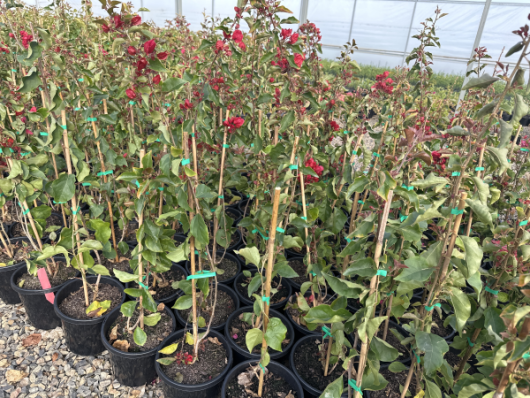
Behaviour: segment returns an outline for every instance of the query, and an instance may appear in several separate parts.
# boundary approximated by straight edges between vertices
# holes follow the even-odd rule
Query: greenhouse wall
[[[323,58],[334,59],[339,55],[343,45],[353,39],[359,48],[354,57],[360,64],[393,67],[405,64],[405,57],[416,46],[416,40],[411,37],[421,29],[421,23],[434,15],[437,7],[449,14],[439,21],[437,32],[442,46],[432,50],[435,60],[433,67],[435,71],[449,74],[464,75],[468,67],[467,63],[476,45],[486,47],[492,58],[490,65],[518,39],[511,32],[528,22],[527,18],[530,11],[529,0],[438,0],[285,0],[281,2],[301,21],[312,21],[322,30]],[[193,30],[200,30],[205,15],[223,18],[233,16],[237,0],[132,0],[136,9],[147,8],[150,12],[142,12],[143,20],[150,20],[159,26],[164,26],[165,21],[180,13],[185,16]],[[93,1],[93,8],[96,15],[107,16],[98,1]],[[81,0],[69,0],[69,4],[76,9],[81,6]],[[501,61],[508,64],[515,61],[501,56]],[[43,6],[44,0],[35,0],[38,5]]]

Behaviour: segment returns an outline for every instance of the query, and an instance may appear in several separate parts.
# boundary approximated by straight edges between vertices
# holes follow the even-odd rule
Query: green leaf
[[[154,313],[144,317],[144,324],[148,326],[155,326],[159,322],[161,318],[161,314],[159,313]]]
[[[95,236],[97,240],[104,244],[109,241],[111,235],[111,231],[110,224],[111,223],[103,221],[99,219],[92,219],[91,221],[90,219],[90,224],[91,228],[95,231]]]
[[[36,89],[38,86],[42,84],[42,82],[36,70],[33,70],[30,74],[24,77],[22,77],[22,86],[18,91],[18,92],[23,93],[29,93]]]
[[[400,373],[404,371],[410,369],[401,362],[397,361],[391,363],[388,368],[391,372],[396,373]]]
[[[108,269],[102,265],[98,264],[90,268],[90,271],[94,272],[96,274],[106,276],[111,276]]]
[[[375,267],[375,263],[373,259],[368,257],[369,258],[362,258],[358,260],[355,260],[353,264],[344,272],[344,276],[358,275],[362,277],[373,277],[376,273]],[[353,243],[352,241],[348,246]],[[345,250],[346,251],[347,247]]]
[[[187,83],[187,81],[183,79],[171,77],[166,80],[159,85],[161,91],[166,93],[171,92],[177,90]]]
[[[478,191],[480,201],[485,205],[487,205],[487,201],[490,193],[489,189],[489,185],[487,184],[481,179],[477,177],[472,177],[472,181],[473,180]]]
[[[359,298],[360,294],[364,291],[364,286],[349,281],[345,279],[341,279],[325,273],[322,273],[331,288],[336,293],[340,296],[347,298]]]
[[[490,75],[486,73],[482,75],[483,76],[470,78],[466,84],[461,88],[464,90],[485,88],[492,84],[498,80],[500,80],[498,78],[490,76]]]
[[[399,353],[397,349],[396,349],[386,342],[378,337],[374,337],[371,342],[370,347],[372,351],[380,361],[385,362],[391,362],[395,360],[399,357]]]
[[[51,193],[53,197],[56,202],[66,202],[70,201],[73,197],[75,192],[75,176],[67,174],[62,174],[59,178],[53,181],[51,185]]]
[[[520,51],[524,48],[524,43],[525,42],[521,41],[517,43],[509,49],[505,56],[508,57]]]
[[[138,279],[138,275],[128,273],[128,272],[121,271],[117,269],[113,269],[113,271],[115,275],[122,283],[126,283],[139,280]]]
[[[293,110],[292,110],[283,116],[280,125],[279,133],[281,133],[286,130],[286,129],[292,125],[295,119],[295,114]]]
[[[170,357],[172,358],[165,357],[167,358],[161,358],[156,361],[162,365],[166,366],[170,365],[176,361],[176,358]]]
[[[509,144],[513,130],[513,124],[508,123],[501,119],[499,121],[501,129],[500,130],[500,137],[499,148],[502,148]]]
[[[320,396],[319,398],[341,398],[343,392],[344,386],[343,377],[341,374],[341,376],[327,386]]]
[[[147,336],[145,332],[138,326],[135,330],[133,334],[133,338],[135,343],[140,346],[143,346],[145,343],[147,339]]]
[[[123,303],[121,307],[121,312],[123,315],[124,316],[128,318],[132,317],[136,308],[137,302],[135,301],[129,301],[124,303]]]
[[[238,250],[234,250],[235,253],[245,258],[246,262],[246,265],[252,264],[256,266],[260,266],[260,256],[259,251],[256,247],[253,247],[249,248],[245,248]]]
[[[247,348],[249,351],[250,354],[256,345],[263,343],[262,342],[263,338],[263,334],[261,330],[259,329],[256,328],[249,330],[246,335],[245,340]]]
[[[342,322],[348,319],[352,315],[349,311],[345,309],[333,310],[330,305],[323,304],[312,308],[310,310],[304,318],[307,323],[317,323],[322,324],[327,323]]]
[[[286,249],[295,248],[302,249],[302,248],[304,244],[303,240],[299,237],[294,237],[289,235],[285,235],[284,238],[283,243],[283,247]]]
[[[440,389],[436,384],[431,381],[427,379],[426,378],[426,383],[425,398],[442,398],[442,394]]]
[[[179,297],[172,308],[180,310],[186,310],[192,307],[193,303],[193,299],[191,295],[185,295],[180,297]]]
[[[165,347],[161,350],[159,350],[159,352],[166,355],[170,355],[174,353],[177,349],[178,347],[178,343],[175,343]]]
[[[446,178],[440,177],[435,176],[432,172],[427,177],[426,179],[413,181],[411,185],[412,185],[417,188],[422,189],[428,188],[437,185],[448,184],[449,182]]]
[[[265,93],[261,95],[260,95],[257,100],[256,102],[256,106],[269,103],[275,98],[269,94]]]
[[[471,309],[471,305],[467,295],[459,288],[455,287],[450,287],[451,293],[451,300],[455,311],[456,319],[456,328],[459,333],[462,333],[462,330],[470,316]]]
[[[191,224],[190,231],[191,235],[195,237],[195,242],[198,250],[202,250],[208,245],[209,241],[209,236],[208,229],[201,214],[198,214],[193,217]]]
[[[265,339],[268,345],[272,348],[277,351],[282,351],[281,345],[283,340],[285,340],[287,330],[286,326],[282,323],[281,319],[272,317],[274,318],[270,318],[265,335]]]
[[[466,202],[471,208],[479,220],[493,228],[492,217],[488,207],[480,202],[479,200],[468,199],[467,198]]]
[[[416,256],[408,259],[403,263],[409,268],[404,268],[400,275],[395,278],[396,281],[405,282],[424,282],[429,279],[434,270],[433,266],[429,264],[428,260],[423,257]]]
[[[449,348],[445,340],[441,337],[437,335],[420,331],[416,332],[416,342],[419,349],[425,353],[424,360],[425,370],[427,375],[433,374],[443,365],[443,356],[449,349]]]
[[[363,390],[371,390],[376,391],[380,390],[385,389],[389,382],[378,372],[373,369],[368,369],[364,374],[362,380],[361,386]]]
[[[167,70],[162,64],[158,58],[154,57],[149,60],[149,68],[155,71],[160,72],[167,72]]]
[[[141,294],[143,299],[142,303],[144,307],[144,308],[153,313],[157,311],[157,305],[150,293],[146,290],[145,289],[141,289]]]
[[[468,275],[463,275],[466,279],[477,272],[478,272],[482,261],[483,255],[483,251],[481,247],[476,240],[470,237],[464,236],[459,236],[463,243],[465,248],[465,257],[467,268]]]

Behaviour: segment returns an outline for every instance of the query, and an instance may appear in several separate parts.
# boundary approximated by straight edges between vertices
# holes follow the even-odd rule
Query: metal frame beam
[[[402,60],[401,65],[404,66],[406,58],[408,45],[412,31],[413,24],[416,12],[417,5],[419,0],[415,0],[414,3],[413,10],[409,27],[408,33],[406,39],[405,48],[404,48]]]
[[[182,8],[182,0],[175,0],[175,9],[176,15],[182,16],[183,13]]]
[[[354,0],[354,2],[351,19],[349,35],[349,40],[351,43],[353,27],[354,23],[355,14],[356,10],[357,0]]]
[[[301,0],[300,9],[300,14],[299,18],[300,24],[306,23],[307,22],[307,18],[309,2],[311,0]]]

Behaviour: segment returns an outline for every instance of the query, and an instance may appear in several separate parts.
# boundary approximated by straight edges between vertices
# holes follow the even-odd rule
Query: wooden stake
[[[273,208],[268,245],[268,261],[266,270],[265,289],[264,313],[263,320],[263,336],[264,336],[267,330],[269,319],[270,295],[271,289],[272,273],[274,265],[274,260],[275,240],[278,216],[278,211],[280,198],[281,188],[276,187],[274,193]],[[263,386],[265,371],[261,369],[259,381],[258,396],[261,397],[263,392]],[[262,344],[262,352],[267,352],[267,343],[264,337],[263,337]]]

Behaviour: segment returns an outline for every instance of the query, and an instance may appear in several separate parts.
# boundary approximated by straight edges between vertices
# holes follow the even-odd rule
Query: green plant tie
[[[281,233],[285,233],[285,230],[282,228],[278,227],[277,226],[276,231]]]
[[[254,143],[251,143],[251,147],[254,147]]]
[[[78,215],[76,214],[80,211],[80,207],[78,205],[77,209],[74,209],[72,206],[71,208],[73,215]]]
[[[113,174],[113,170],[109,170],[104,172],[100,172],[96,175],[99,176],[108,175]]]
[[[60,127],[64,130],[66,130],[67,129],[67,125],[60,125]]]
[[[368,174],[368,171],[366,170],[362,172],[365,174]]]
[[[378,157],[380,157],[380,154],[376,152],[373,152],[373,156]]]
[[[82,108],[77,107],[73,110],[76,111],[78,111]]]
[[[486,286],[485,289],[485,291],[492,294],[496,296],[496,294],[497,296],[499,292],[498,290],[494,290],[492,289],[488,286]]]
[[[263,373],[266,373],[266,371],[264,367],[260,362],[259,364],[260,368],[262,369]]]
[[[135,185],[139,188],[140,188],[140,185],[138,181],[135,181]]]
[[[148,290],[148,287],[141,282],[138,282],[139,285],[146,290]]]
[[[28,208],[27,210],[23,211],[23,215],[27,215],[28,214],[30,210]]]
[[[315,272],[313,271],[311,271],[310,274],[315,277],[317,276]]]
[[[156,139],[155,142],[161,142],[160,139]]]
[[[187,276],[187,280],[198,279],[202,279],[206,278],[213,277],[217,274],[216,273],[211,271],[206,271],[202,270],[204,271],[198,271],[196,274]]]
[[[396,292],[393,291],[390,292],[385,295],[390,296],[392,295]]]
[[[170,107],[172,105],[170,103],[166,103],[164,104],[166,107]]]
[[[470,338],[468,337],[467,336],[467,340],[470,347],[473,347],[474,345],[474,343],[472,343]]]
[[[136,102],[131,100],[130,102],[129,100],[129,105],[135,105],[136,103]]]
[[[349,238],[345,238],[345,240],[349,243],[353,240]]]
[[[268,189],[267,191],[263,192],[266,194],[270,192]]]
[[[418,363],[422,362],[420,360],[420,358],[418,354],[416,354],[415,350],[412,350],[412,351],[414,354],[416,358],[417,362]]]
[[[292,170],[296,170],[298,169],[298,165],[291,165],[288,167]]]
[[[255,229],[251,231],[253,232],[251,233],[255,234],[257,232],[261,235],[264,240],[268,240],[269,238],[263,235],[258,229]]]
[[[53,202],[55,204],[65,204],[68,202],[56,202],[54,199]]]
[[[43,132],[38,133],[42,136],[48,136],[48,133],[44,132]]]
[[[164,187],[158,187],[158,190],[163,191],[164,189]]]
[[[223,144],[223,148],[229,148],[230,146],[231,145],[225,144]]]
[[[456,171],[455,170],[452,174],[452,176],[459,176],[462,174],[460,172]]]
[[[436,303],[431,306],[425,306],[425,309],[430,312],[431,311],[435,308],[433,307],[437,307],[441,308],[441,304],[440,303]]]
[[[191,137],[194,138],[195,138],[195,133],[191,133]]]
[[[184,166],[190,164],[190,159],[183,159],[181,163],[183,167]]]
[[[307,221],[307,217],[303,216],[304,217],[300,217],[301,219]]]
[[[16,69],[12,69],[12,72],[16,73],[18,71]],[[5,53],[4,52],[4,54],[5,54]]]
[[[366,204],[365,203],[364,201],[360,200],[358,200],[358,203],[362,205]]]
[[[295,201],[295,203],[301,206],[303,206],[302,202],[298,201]]]
[[[530,149],[526,148],[521,148],[520,151],[525,152],[530,152]]]
[[[464,213],[464,210],[459,210],[458,208],[454,208],[451,210],[451,214],[456,215],[460,215]]]
[[[408,186],[404,184],[403,183],[402,188],[403,188],[407,190],[408,191],[414,190],[414,186]]]
[[[530,352],[526,353],[525,353],[522,358],[526,360],[529,360],[530,358]]]
[[[91,186],[91,183],[85,182],[81,184],[83,185],[81,186]]]
[[[97,118],[93,117],[95,118],[87,118],[86,120],[89,122],[96,122],[97,120]]]
[[[352,155],[357,155],[357,151],[355,150],[353,150],[352,153]]]
[[[529,220],[523,220],[525,221],[521,221],[519,224],[520,226],[524,226],[527,225],[528,221]]]
[[[220,199],[224,199],[224,195],[219,195],[218,198]]]
[[[404,222],[408,217],[409,216],[400,214],[400,222]]]
[[[387,275],[387,271],[385,270],[377,270],[376,275],[377,276],[381,276],[386,277]]]
[[[349,379],[348,382],[349,385],[362,396],[363,395],[360,387],[357,386],[356,381],[357,380]]]
[[[348,134],[349,132],[345,130],[343,133],[344,134]]]
[[[483,171],[486,169],[483,167],[477,167],[476,166],[475,171]]]
[[[325,333],[323,339],[327,338],[328,337],[332,337],[331,334],[331,333],[330,329],[325,326],[323,326],[322,329],[323,332]]]
[[[21,153],[21,156],[25,156],[30,155],[30,152],[25,152]]]
[[[262,301],[266,303],[270,306],[270,297],[262,296]]]

